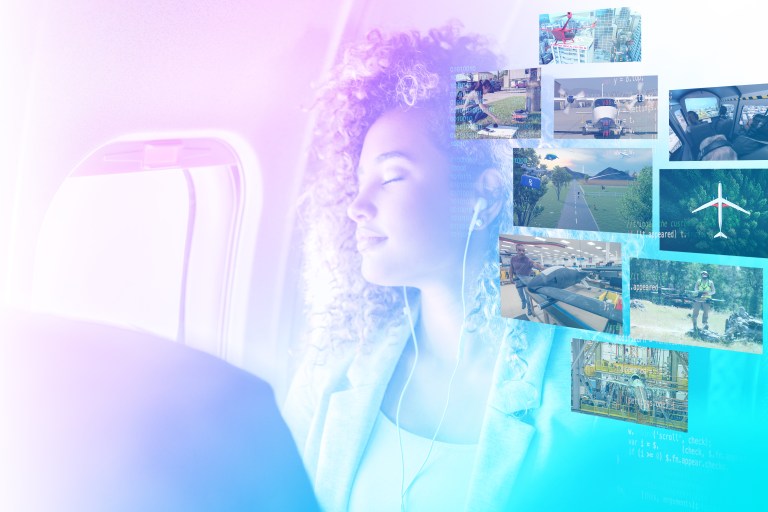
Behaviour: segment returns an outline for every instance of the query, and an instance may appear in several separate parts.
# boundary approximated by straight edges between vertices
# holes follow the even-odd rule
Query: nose
[[[369,220],[375,216],[375,207],[371,200],[365,195],[363,190],[360,190],[347,208],[347,216],[357,224]]]

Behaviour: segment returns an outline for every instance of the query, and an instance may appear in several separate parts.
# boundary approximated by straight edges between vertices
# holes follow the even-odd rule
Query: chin
[[[361,270],[362,277],[369,283],[380,286],[398,287],[399,286],[408,286],[399,271],[404,267],[400,266],[394,266],[378,262],[364,258]]]
[[[391,276],[382,275],[382,272],[375,270],[367,270],[363,266],[362,276],[368,283],[380,286],[401,286],[402,284],[396,279]]]

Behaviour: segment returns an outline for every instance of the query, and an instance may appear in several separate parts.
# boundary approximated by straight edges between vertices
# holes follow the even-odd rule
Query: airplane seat
[[[702,140],[699,161],[706,161],[729,160],[737,160],[738,156],[736,152],[733,148],[730,142],[724,134],[717,134],[708,137]]]
[[[187,138],[143,137],[108,142],[84,158],[63,181],[50,204],[42,224],[35,253],[31,310],[142,331],[172,339],[240,366],[243,358],[244,338],[253,254],[261,208],[261,185],[258,164],[249,146],[233,138],[196,136]]]
[[[734,124],[733,120],[727,118],[721,117],[717,117],[712,119],[712,123],[716,134],[719,134],[724,136],[730,140],[732,137],[731,135]]]
[[[310,483],[289,430],[280,415],[272,389],[264,381],[217,358],[149,333],[14,309],[0,308],[0,410],[4,412],[0,445],[4,467],[9,468],[0,497],[0,510],[38,512],[153,512],[182,511],[186,512],[318,510]]]
[[[693,149],[684,137],[680,140],[683,144],[682,149],[682,153],[678,159],[678,161],[682,160],[683,161],[695,160],[693,153]]]
[[[701,143],[707,138],[716,135],[713,126],[709,123],[701,123],[694,125],[688,125],[688,131],[689,139],[691,142],[692,148],[692,152],[698,160],[700,156]]]
[[[738,160],[768,160],[768,142],[761,142],[762,147],[756,150],[746,154],[740,156]]]
[[[768,159],[768,115],[764,114],[755,114],[752,119],[749,129],[741,136],[740,135],[734,143],[738,148],[737,150],[741,156],[740,159],[745,160],[764,160]]]

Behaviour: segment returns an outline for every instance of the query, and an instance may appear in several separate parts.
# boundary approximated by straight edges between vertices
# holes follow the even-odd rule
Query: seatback
[[[730,138],[734,123],[730,119],[722,117],[717,117],[712,119],[712,123],[716,134],[724,135],[725,137]]]
[[[741,155],[739,159],[742,160],[768,160],[768,142],[762,142],[762,147],[759,148],[749,153]]]
[[[711,136],[715,135],[715,131],[713,127],[710,123],[702,123],[694,125],[689,125],[688,130],[689,136],[692,146],[693,155],[698,159],[702,141]]]
[[[736,160],[738,159],[738,155],[725,135],[720,134],[716,134],[705,139],[701,142],[700,161],[725,161]]]

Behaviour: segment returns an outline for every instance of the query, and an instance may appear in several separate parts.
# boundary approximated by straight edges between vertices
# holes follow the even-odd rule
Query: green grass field
[[[606,186],[604,191],[600,185],[582,185],[586,200],[595,219],[599,227],[600,231],[611,232],[627,232],[628,230],[626,221],[618,214],[621,200],[630,186]]]
[[[544,206],[544,211],[530,222],[530,227],[556,228],[559,221],[564,203],[563,202],[567,194],[567,189],[564,188],[561,192],[561,199],[558,201],[556,194],[555,187],[549,184],[546,194],[539,200],[538,205]]]
[[[570,186],[580,186],[584,190],[585,198],[601,232],[627,232],[626,222],[618,213],[621,200],[630,186],[607,186],[603,191],[600,185],[586,185],[571,181]],[[531,221],[530,227],[556,228],[559,221],[568,189],[562,189],[560,201],[557,198],[555,188],[550,184],[547,192],[541,199],[538,204],[544,207],[543,213]]]
[[[507,125],[516,126],[519,128],[515,134],[514,138],[520,139],[541,138],[541,113],[537,112],[530,114],[527,121],[523,123],[517,123],[513,121],[514,110],[525,109],[525,95],[506,98],[492,103],[488,105],[495,116],[499,117],[503,124]],[[489,136],[472,131],[466,123],[456,126],[455,133],[455,138],[460,139],[494,138]],[[479,126],[483,126],[494,123],[489,117],[479,122]]]
[[[762,353],[762,345],[745,341],[738,341],[731,343],[702,341],[688,336],[687,332],[692,329],[691,309],[657,305],[645,300],[641,300],[642,308],[630,308],[630,333],[631,338],[667,342],[685,345],[698,346],[753,353]],[[711,311],[709,315],[709,323],[710,329],[719,334],[723,334],[725,330],[725,322],[730,313],[719,311]],[[700,315],[698,324],[702,326],[702,320]]]

